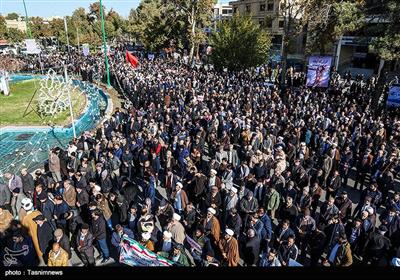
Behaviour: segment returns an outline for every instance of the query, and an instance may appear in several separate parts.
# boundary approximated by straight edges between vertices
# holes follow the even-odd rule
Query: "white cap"
[[[210,207],[206,210],[208,210],[208,212],[212,213],[214,216],[216,214],[216,210],[214,208]]]
[[[210,172],[216,175],[217,173],[218,172],[214,169],[210,169],[212,170]]]
[[[177,182],[176,185],[177,186],[181,186],[179,187],[183,188],[183,184],[181,182]]]
[[[371,207],[366,207],[366,209],[365,210],[370,214],[368,215],[372,215],[374,213],[374,209]]]
[[[173,219],[179,221],[180,221],[181,217],[179,214],[175,213],[173,215]]]
[[[22,208],[27,211],[31,210],[33,206],[32,200],[29,198],[23,198],[21,202]]]
[[[165,237],[170,239],[172,237],[172,233],[168,231],[164,231],[163,234]]]
[[[232,187],[230,190],[236,194],[237,192],[237,188],[236,187]]]
[[[225,234],[226,233],[231,236],[235,235],[234,234],[233,230],[232,230],[228,228],[225,230]]]
[[[151,238],[151,234],[148,232],[143,232],[141,235],[142,239],[145,240],[149,240]]]

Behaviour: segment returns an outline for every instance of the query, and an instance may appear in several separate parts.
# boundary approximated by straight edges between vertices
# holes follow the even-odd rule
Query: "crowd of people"
[[[334,70],[330,88],[305,88],[305,74],[289,69],[285,91],[278,88],[279,73],[268,65],[239,72],[218,71],[207,65],[198,67],[169,58],[141,59],[137,69],[124,61],[124,48],[118,48],[109,56],[113,83],[126,99],[126,109],[119,108],[93,132],[87,132],[70,142],[68,147],[53,147],[44,167],[31,174],[27,170],[13,171],[4,175],[6,184],[0,184],[0,220],[1,250],[8,265],[30,265],[69,266],[74,252],[86,266],[109,263],[111,257],[117,262],[124,236],[134,239],[146,248],[172,261],[179,266],[313,266],[322,265],[340,267],[355,265],[400,266],[400,194],[397,190],[400,165],[400,122],[398,113],[376,115],[371,103],[377,85],[374,79],[354,82],[348,74],[343,80]],[[55,54],[42,57],[39,64],[29,63],[35,69],[69,65],[69,70],[89,81],[105,76],[101,55],[93,56]],[[202,250],[194,250],[187,241],[189,236]],[[96,262],[95,249],[101,254]]]

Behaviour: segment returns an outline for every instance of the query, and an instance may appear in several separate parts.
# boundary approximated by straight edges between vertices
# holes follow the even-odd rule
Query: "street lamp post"
[[[69,40],[68,29],[67,22],[67,18],[65,15],[64,20],[64,25],[66,36],[67,44],[68,52],[68,56],[70,53],[70,47]]]
[[[105,31],[105,25],[104,20],[103,9],[102,0],[100,0],[100,10],[101,22],[102,32],[103,46],[105,58],[105,62],[107,78],[107,86],[110,87],[111,87],[110,81],[110,77],[108,60],[107,49]]]
[[[23,2],[25,13],[25,20],[26,24],[27,34],[29,38],[32,38],[31,30],[30,29],[28,19],[29,21],[26,7],[25,0],[23,0]]]
[[[71,92],[71,88],[68,89],[69,106],[71,121],[73,132],[74,138],[76,138],[75,120],[74,120],[72,104]],[[68,80],[67,65],[64,65],[65,85],[66,84],[67,86],[69,82]]]

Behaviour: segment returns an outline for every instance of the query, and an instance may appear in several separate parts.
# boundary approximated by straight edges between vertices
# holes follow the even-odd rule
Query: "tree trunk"
[[[281,79],[280,84],[281,82],[281,87],[284,87],[285,85],[286,78],[287,62],[288,53],[287,52],[287,37],[284,31],[284,33],[282,36],[282,56],[281,75]]]
[[[385,61],[382,59],[380,59],[380,63],[377,76],[378,80],[377,83],[373,96],[372,95],[371,107],[375,114],[378,115],[380,110],[379,104],[379,100],[381,96],[385,89],[385,86],[387,77],[386,72],[381,73],[384,69]]]
[[[195,47],[195,43],[196,27],[195,13],[194,8],[192,8],[191,15],[191,33],[190,46],[189,61],[192,61],[193,59]]]

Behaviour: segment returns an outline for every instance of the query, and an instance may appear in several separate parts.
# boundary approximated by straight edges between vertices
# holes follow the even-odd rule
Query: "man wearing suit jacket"
[[[328,200],[323,203],[320,210],[320,214],[319,223],[325,225],[326,225],[331,218],[337,215],[339,215],[339,210],[335,204],[334,203],[335,199],[332,197],[331,196]]]
[[[288,220],[283,220],[281,225],[278,227],[277,228],[275,233],[277,246],[279,246],[282,242],[287,241],[290,236],[295,236],[295,235],[294,231],[290,228],[290,221]]]
[[[225,153],[227,153],[227,160],[229,164],[231,164],[234,169],[239,165],[239,159],[237,151],[233,148],[233,144],[230,144],[229,146],[229,150]]]
[[[85,266],[94,266],[95,264],[94,253],[93,240],[93,236],[89,231],[89,225],[87,224],[83,224],[77,235],[76,242],[77,250],[81,259]]]
[[[344,223],[350,218],[352,210],[352,202],[348,197],[348,193],[345,191],[343,191],[340,196],[338,196],[335,200],[335,205],[338,207],[339,211],[339,216],[340,218]]]
[[[53,237],[53,242],[59,243],[60,247],[67,252],[69,260],[71,257],[71,248],[70,244],[69,239],[66,234],[63,233],[62,229],[56,229],[53,234],[54,238]]]
[[[257,183],[254,189],[253,195],[254,193],[254,197],[257,201],[259,206],[262,203],[265,195],[265,191],[266,189],[263,182],[263,178],[262,180],[261,178],[257,180]]]
[[[227,152],[223,150],[225,149],[224,148],[223,145],[220,145],[218,150],[215,155],[215,159],[218,163],[222,163],[222,159],[227,158],[228,156]]]
[[[341,178],[338,171],[336,170],[331,178],[327,180],[327,188],[326,195],[325,199],[328,200],[330,196],[335,197],[341,185]]]
[[[123,227],[119,224],[118,223],[115,227],[116,230],[112,233],[111,242],[111,243],[118,251],[119,252],[121,247],[120,246],[123,237],[125,236],[129,238],[134,239],[134,233],[129,228],[125,227]]]

